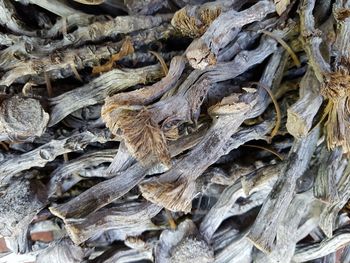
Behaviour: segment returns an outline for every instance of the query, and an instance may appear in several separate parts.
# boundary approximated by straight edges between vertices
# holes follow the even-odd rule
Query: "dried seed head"
[[[167,183],[159,182],[146,182],[140,185],[140,190],[145,198],[152,202],[156,204],[164,207],[171,211],[176,212],[183,211],[181,212],[190,213],[192,206],[192,201],[196,194],[196,186],[195,182],[189,181],[179,180],[174,182],[165,182]]]
[[[212,22],[220,15],[221,11],[221,7],[216,7],[208,8],[210,7],[202,8],[195,6],[186,6],[175,13],[171,23],[174,27],[180,31],[183,35],[188,36],[193,38],[197,38],[201,36],[207,29]]]
[[[327,133],[327,142],[328,148],[333,149],[341,145],[344,153],[350,153],[350,104],[349,100],[350,92],[350,80],[349,63],[343,60],[341,65],[337,67],[336,71],[326,75],[326,81],[321,89],[321,93],[325,98],[329,100],[328,112],[328,119],[325,125]]]
[[[122,110],[118,117],[118,125],[122,131],[128,150],[140,161],[145,164],[153,162],[157,160],[170,167],[171,166],[170,157],[167,146],[166,139],[163,133],[160,129],[157,123],[154,122],[150,113],[145,109],[139,110]]]
[[[13,96],[12,98],[6,99],[1,103],[0,108],[0,137],[3,137],[7,140],[30,140],[37,136],[41,136],[44,132],[47,126],[49,119],[49,114],[44,111],[39,101],[31,98],[23,98],[19,96]]]
[[[112,98],[107,98],[105,104],[102,108],[102,117],[106,124],[113,134],[117,134],[118,130],[120,129],[126,145],[131,154],[135,156],[142,164],[147,165],[156,162],[160,162],[169,167],[171,166],[170,155],[167,147],[166,138],[156,122],[152,118],[151,114],[146,109],[136,110],[123,109],[119,105],[115,105]]]
[[[171,262],[174,263],[197,262],[206,263],[213,262],[214,260],[214,254],[212,250],[205,241],[196,239],[191,237],[190,237],[183,239],[180,244],[175,247],[172,253],[171,258]]]

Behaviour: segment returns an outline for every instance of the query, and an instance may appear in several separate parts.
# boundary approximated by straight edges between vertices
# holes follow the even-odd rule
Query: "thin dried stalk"
[[[320,85],[312,69],[309,68],[302,79],[300,83],[300,97],[298,101],[287,109],[287,122],[286,126],[289,133],[293,135],[296,138],[301,138],[307,135],[307,133],[311,130],[313,123],[314,118],[316,115],[323,101],[322,97],[319,93]]]
[[[8,86],[15,82],[25,82],[29,77],[36,83],[40,84],[44,83],[44,73],[47,73],[52,80],[66,78],[74,75],[73,67],[79,70],[89,67],[95,66],[99,63],[101,59],[107,59],[120,51],[123,42],[108,42],[101,46],[95,45],[86,45],[77,49],[72,48],[43,56],[42,53],[36,54],[28,53],[27,49],[31,50],[38,46],[43,45],[39,43],[34,39],[30,39],[18,43],[1,51],[0,52],[0,67],[7,72],[0,79],[0,84]],[[138,49],[141,45],[148,44],[158,39],[161,39],[170,34],[167,24],[162,26],[151,28],[133,35],[131,38],[135,49]],[[147,54],[137,52],[136,54],[130,55],[126,58],[124,62],[132,61],[136,60],[141,63],[153,62],[154,58]],[[14,58],[20,54],[24,57],[19,61]]]
[[[99,142],[103,143],[110,140],[110,134],[102,132],[94,132],[96,133],[88,131],[76,134],[61,140],[53,140],[33,150],[28,152],[21,155],[18,155],[8,160],[8,158],[0,163],[0,185],[4,185],[10,182],[11,178],[20,172],[31,168],[32,167],[41,167],[45,166],[48,162],[53,161],[57,156],[70,152],[80,150],[84,148],[90,143],[95,142]]]
[[[209,242],[212,238],[215,232],[222,222],[226,218],[231,208],[238,198],[245,196],[243,185],[243,181],[239,181],[229,186],[223,191],[215,205],[209,211],[202,221],[200,227],[200,231],[204,238]],[[277,173],[272,173],[267,176],[263,173],[259,173],[255,175],[257,176],[246,177],[244,183],[254,185],[250,190],[249,195],[253,194],[255,192],[263,191],[264,188],[271,189],[273,183],[277,177]]]
[[[296,230],[302,223],[303,218],[307,215],[311,207],[315,207],[316,205],[312,203],[314,200],[312,196],[312,191],[308,191],[294,197],[291,203],[288,208],[288,210],[283,219],[277,230],[276,244],[274,248],[271,253],[262,258],[262,260],[256,262],[287,262],[291,262],[295,251],[296,244],[300,238],[299,234]]]
[[[115,229],[119,230],[124,239],[128,236],[136,236],[147,230],[157,229],[150,219],[159,213],[163,209],[153,204],[144,202],[142,203],[135,203],[124,204],[120,207],[116,207],[108,208],[92,213],[86,217],[81,219],[65,219],[66,229],[73,242],[76,244],[80,244],[93,237],[96,237],[104,232],[108,230]]]
[[[180,56],[175,56],[172,60],[170,66],[170,70],[166,76],[162,79],[153,85],[141,88],[134,91],[119,93],[111,97],[106,98],[104,106],[102,112],[102,118],[104,115],[103,111],[109,112],[125,105],[146,105],[159,98],[166,92],[173,88],[181,76],[185,67],[185,61],[184,57]]]
[[[0,24],[15,33],[23,35],[31,36],[35,36],[35,33],[27,28],[24,23],[17,18],[17,15],[14,7],[10,0],[4,0],[0,2]]]
[[[225,243],[224,248],[214,252],[216,252],[215,262],[219,263],[232,262],[249,263],[253,261],[252,254],[253,245],[246,239],[247,229],[237,234],[233,234],[233,237],[229,236],[227,238],[229,239]],[[219,242],[220,238],[219,240],[215,240],[215,242]],[[234,232],[231,228],[230,232]]]
[[[349,182],[350,178],[350,168],[349,163],[345,163],[346,165],[345,170],[340,166],[336,172],[337,174],[333,176],[340,178],[336,185],[336,190],[331,190],[338,192],[338,198],[332,202],[326,205],[321,213],[319,225],[328,238],[333,236],[333,232],[337,225],[336,223],[338,215],[341,210],[346,204],[350,198],[350,186]]]
[[[248,235],[249,240],[251,240],[256,247],[266,253],[271,252],[273,247],[277,229],[283,217],[287,211],[288,206],[292,200],[295,194],[296,181],[306,170],[316,146],[319,135],[319,131],[316,129],[304,139],[295,142],[291,151],[290,150],[289,158],[284,169],[281,171],[281,175],[263,206]]]
[[[158,65],[157,65],[134,69],[115,69],[104,74],[98,77],[82,87],[72,90],[54,98],[50,99],[51,109],[51,114],[49,124],[50,127],[56,124],[69,114],[83,107],[96,104],[102,102],[107,96],[135,85],[142,83],[147,83],[159,78],[162,74]]]
[[[63,2],[58,0],[16,0],[14,1],[25,3],[23,4],[28,4],[28,3],[32,4],[37,5],[57,15],[63,17],[67,17],[74,14],[81,13],[75,9],[70,7]]]
[[[295,255],[293,256],[292,260],[296,262],[303,262],[308,261],[325,256],[340,249],[345,246],[350,242],[350,230],[348,226],[344,226],[336,231],[333,237],[329,238],[325,238],[325,239],[318,243],[313,244],[309,244],[302,247],[296,249]]]
[[[342,152],[340,148],[338,148],[331,152],[328,152],[327,149],[323,149],[320,154],[320,164],[313,188],[315,197],[327,203],[335,203],[339,202],[339,198],[337,188],[335,187],[337,179],[336,180],[338,170],[342,165]],[[342,168],[340,173],[344,172]]]
[[[88,167],[96,166],[103,163],[111,163],[118,151],[114,149],[108,149],[106,150],[98,151],[84,154],[82,157],[66,162],[57,168],[52,172],[50,181],[48,184],[48,196],[50,197],[55,194],[61,194],[67,191],[69,188],[73,186],[74,180],[73,181],[71,177],[65,185],[65,180],[71,175],[75,174],[79,171],[84,169]]]

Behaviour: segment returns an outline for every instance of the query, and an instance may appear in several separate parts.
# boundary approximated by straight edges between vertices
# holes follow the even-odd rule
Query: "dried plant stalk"
[[[162,74],[158,65],[134,69],[115,69],[100,76],[82,87],[72,90],[54,98],[50,99],[51,108],[51,117],[49,122],[49,126],[52,126],[56,124],[69,114],[83,107],[96,104],[102,102],[107,96],[135,85],[152,81],[159,78]]]
[[[296,252],[292,259],[293,261],[298,262],[303,262],[311,260],[322,257],[336,251],[341,248],[345,246],[350,240],[350,236],[349,227],[345,226],[337,230],[335,234],[332,238],[326,238],[321,242],[314,244],[310,244],[306,246],[296,249]]]
[[[319,130],[316,129],[305,138],[299,141],[296,141],[289,155],[289,158],[284,169],[281,172],[281,176],[277,181],[262,208],[248,235],[249,240],[251,240],[256,247],[266,253],[270,253],[273,247],[277,229],[281,221],[281,219],[287,211],[288,206],[292,200],[295,194],[296,181],[305,171],[315,149],[319,134]]]
[[[275,8],[271,2],[267,1],[261,1],[249,8],[240,12],[233,10],[221,14],[211,25],[202,37],[193,41],[186,51],[186,55],[192,67],[199,69],[203,69],[210,65],[216,64],[216,58],[219,50],[227,45],[239,32],[244,25],[261,20],[268,14],[274,12]]]
[[[239,100],[239,94],[232,95],[210,109],[209,113],[215,118],[212,126],[201,143],[196,146],[188,155],[177,163],[167,172],[158,178],[152,179],[145,183],[141,184],[140,188],[145,198],[163,206],[172,211],[183,211],[188,212],[191,210],[192,200],[197,193],[195,180],[212,164],[221,156],[232,148],[226,144],[230,142],[230,137],[234,134],[245,119],[252,117],[258,112],[263,111],[267,106],[265,94],[261,94],[263,99],[260,103],[256,103],[261,99],[259,92],[256,97],[250,98],[250,102],[244,102]],[[244,68],[254,61],[256,64],[257,52],[261,59],[272,51],[270,46],[264,53],[266,41],[260,47],[255,50],[249,52],[245,57],[244,62],[238,57],[234,60],[237,64],[238,71],[244,70]],[[276,71],[279,61],[276,64],[275,58],[280,58],[278,53],[271,61],[271,68],[266,69],[265,75],[261,78],[265,81],[265,77]],[[238,147],[247,140],[238,140],[233,148]],[[200,155],[206,152],[206,159]],[[270,77],[268,85],[271,85],[272,81]],[[235,76],[232,71],[230,76]],[[253,138],[248,135],[248,138]]]
[[[61,140],[53,140],[31,151],[25,153],[21,155],[18,155],[10,159],[6,159],[0,163],[0,169],[1,173],[0,180],[0,185],[4,185],[8,183],[12,177],[20,172],[28,169],[32,167],[41,167],[45,166],[48,162],[52,161],[58,156],[70,152],[82,149],[86,147],[89,143],[96,142],[105,142],[110,140],[110,134],[104,133],[86,131],[86,132],[76,134],[65,138]]]
[[[142,166],[138,163],[136,163],[127,169],[117,174],[112,174],[113,178],[110,179],[97,184],[70,201],[61,205],[54,207],[50,207],[50,211],[55,215],[63,219],[68,218],[81,218],[93,212],[126,194],[128,192],[143,180],[150,168]],[[175,156],[192,147],[198,143],[202,139],[203,131],[186,136],[182,137],[177,141],[169,145],[170,155]]]
[[[65,221],[66,225],[66,229],[73,242],[76,244],[80,244],[91,238],[99,235],[108,230],[115,229],[120,231],[124,237],[129,236],[138,235],[147,230],[157,229],[150,219],[159,213],[163,209],[153,204],[143,202],[145,203],[134,203],[124,204],[120,207],[115,207],[103,209],[97,212],[93,213],[86,217],[81,219],[68,219]]]
[[[342,26],[338,29],[337,33],[336,42],[338,46],[337,57],[332,69],[330,65],[326,61],[320,50],[320,44],[322,40],[320,37],[320,32],[315,29],[314,24],[314,18],[312,14],[315,5],[315,1],[306,1],[301,7],[300,12],[302,17],[301,26],[304,42],[306,44],[305,48],[316,76],[321,84],[321,93],[329,102],[328,113],[328,118],[325,125],[327,134],[327,144],[329,149],[334,149],[339,146],[342,147],[344,154],[348,154],[350,150],[350,135],[347,128],[350,125],[348,120],[350,115],[348,101],[349,92],[348,89],[350,81],[349,66],[349,56],[347,47],[340,43],[345,43],[343,39],[347,38],[350,27]],[[338,3],[334,11],[337,12],[342,6]],[[342,19],[340,15],[338,18]],[[350,22],[348,20],[345,24]]]

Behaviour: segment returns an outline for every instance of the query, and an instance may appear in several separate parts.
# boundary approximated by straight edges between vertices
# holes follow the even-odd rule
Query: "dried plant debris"
[[[104,263],[121,262],[191,263],[195,261],[205,263],[350,262],[350,49],[350,0],[344,0],[83,0],[2,0],[0,7],[0,262],[69,262]]]
[[[36,137],[40,137],[45,131],[48,124],[49,118],[49,114],[45,111],[41,105],[39,100],[31,98],[25,98],[18,95],[3,99],[0,106],[0,137],[2,141],[7,141],[32,140]]]

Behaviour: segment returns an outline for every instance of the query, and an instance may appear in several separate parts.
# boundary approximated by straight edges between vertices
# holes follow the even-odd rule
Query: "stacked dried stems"
[[[349,262],[350,254],[349,202],[350,198],[350,167],[348,157],[350,153],[350,0],[301,0],[297,1],[249,0],[77,0],[73,1],[3,0],[0,4],[0,228],[7,250],[3,253],[0,238],[0,262],[90,262],[140,262],[179,263],[196,261],[209,263],[246,262],[335,262],[335,256],[341,257],[340,262]]]

